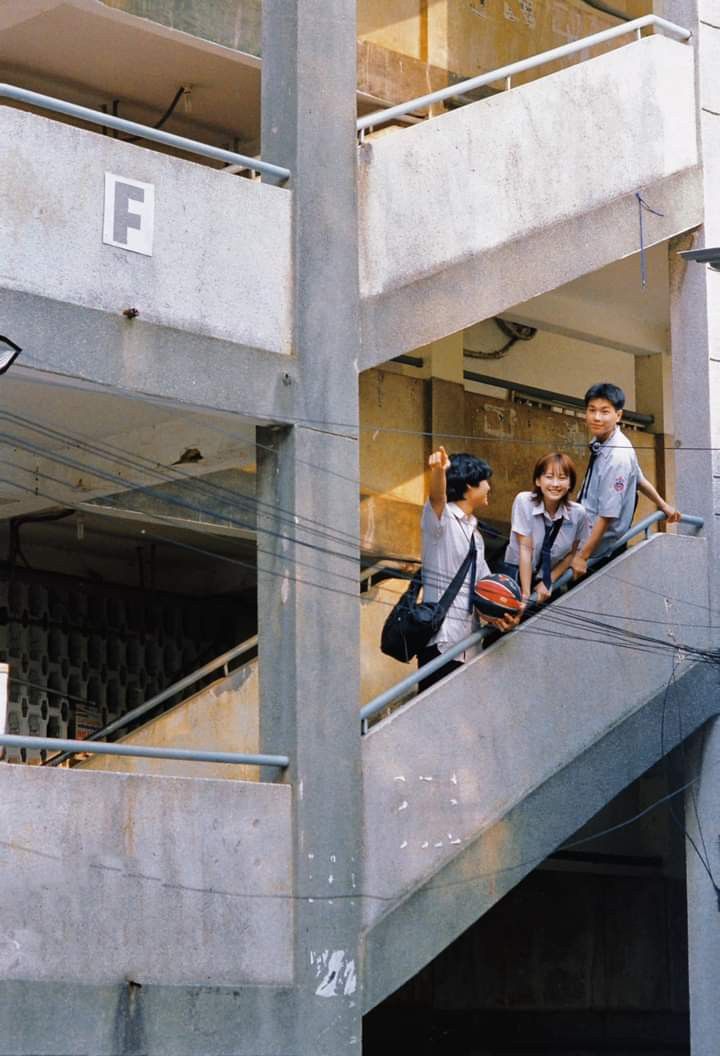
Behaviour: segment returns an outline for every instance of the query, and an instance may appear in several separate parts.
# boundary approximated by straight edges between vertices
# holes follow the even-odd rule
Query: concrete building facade
[[[713,0],[618,4],[322,0],[1,0],[0,327],[23,351],[0,385],[2,423],[0,637],[5,745],[0,774],[0,1053],[5,1055],[293,1056],[393,1052],[409,1035],[417,1052],[716,1053],[718,936],[718,611],[720,607],[720,273],[678,254],[720,244],[719,14]],[[359,712],[410,671],[379,653],[380,627],[417,558],[427,456],[438,444],[483,455],[495,468],[486,537],[491,564],[501,555],[512,500],[540,454],[560,448],[586,466],[582,395],[600,377],[619,381],[628,394],[627,430],[647,477],[697,523],[649,532],[609,565],[422,695],[411,689],[366,723]],[[130,756],[78,753],[56,766],[51,740],[95,738],[151,752]],[[625,33],[510,73],[508,64],[615,27]],[[367,116],[438,89],[447,94],[392,116]],[[502,70],[482,86],[459,82]]]

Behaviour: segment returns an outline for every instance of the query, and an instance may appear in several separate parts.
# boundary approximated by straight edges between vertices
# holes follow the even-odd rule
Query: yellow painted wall
[[[446,71],[447,79],[470,77],[584,37],[619,24],[620,20],[594,8],[580,0],[358,0],[358,35],[360,47],[359,88],[394,102],[439,87],[438,71]],[[634,18],[653,9],[649,0],[618,0],[613,6]],[[543,69],[543,74],[588,57],[585,52],[576,57]],[[398,68],[403,58],[409,61],[404,72],[408,91],[403,95]],[[424,89],[419,86],[422,75],[416,64],[421,62],[426,68]],[[539,74],[527,73],[516,81],[521,84]],[[396,54],[395,68],[383,50]],[[596,55],[617,45],[611,44],[592,52]],[[386,87],[382,91],[383,73]]]
[[[366,372],[361,379],[361,532],[365,551],[389,556],[420,557],[419,513],[427,493],[426,463],[429,450],[430,380],[408,376],[393,368]],[[465,450],[485,458],[493,467],[491,499],[485,519],[508,523],[512,502],[518,491],[528,488],[535,459],[551,450],[564,450],[573,457],[581,480],[587,460],[587,434],[581,417],[516,403],[481,392],[464,391],[458,385],[460,432],[466,439],[450,436],[445,441],[449,451]],[[655,434],[629,430],[628,435],[636,448],[644,474],[655,482]],[[638,508],[638,518],[655,509],[641,498]],[[542,373],[533,373],[527,382],[543,386]]]

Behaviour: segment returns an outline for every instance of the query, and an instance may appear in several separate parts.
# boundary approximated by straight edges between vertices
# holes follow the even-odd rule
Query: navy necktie
[[[596,459],[600,451],[602,446],[599,441],[594,440],[588,445],[590,452],[590,458],[578,497],[578,502],[582,502],[583,497],[586,495]]]
[[[551,569],[551,551],[556,538],[562,526],[564,518],[560,516],[557,520],[545,525],[545,533],[541,551],[541,558],[542,580],[546,588],[550,590],[552,584]]]

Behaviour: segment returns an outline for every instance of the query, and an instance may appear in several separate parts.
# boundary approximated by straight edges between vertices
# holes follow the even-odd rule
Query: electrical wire
[[[546,610],[552,618],[554,611],[556,620],[563,627],[563,631],[528,627],[525,632],[549,635],[554,638],[573,639],[614,646],[639,652],[667,652],[679,651],[700,661],[716,662],[716,654],[711,651],[697,649],[686,643],[673,643],[617,628],[610,629],[600,621],[591,621],[591,625],[599,629],[604,638],[596,633],[590,638],[568,632],[577,628],[556,618],[558,611],[551,608]],[[253,572],[277,577],[286,582],[321,590],[360,601],[360,596],[356,589],[352,591],[336,588],[326,581],[316,582],[291,573],[287,570],[258,567],[257,564],[224,554],[219,554],[193,543],[182,542],[143,529],[142,534],[144,538],[235,565]],[[16,484],[22,490],[55,501],[53,496],[36,488],[29,488]],[[177,523],[171,518],[158,515],[157,519],[163,522]],[[380,600],[377,602],[392,608],[393,602]],[[580,629],[589,621],[580,618]],[[86,504],[81,507],[88,509]]]
[[[699,650],[684,643],[669,642],[646,635],[641,635],[618,628],[609,628],[599,620],[591,619],[584,613],[576,614],[575,619],[582,625],[589,625],[596,628],[600,627],[606,636],[605,644],[611,645],[622,648],[630,648],[639,651],[662,647],[663,651],[677,656],[681,654],[687,659],[697,659],[718,664],[718,651],[704,650]],[[678,794],[691,786],[694,782],[688,782],[680,788],[670,793],[631,818],[610,828],[575,841],[562,845],[566,850],[586,843],[631,824],[662,803],[668,801]],[[463,883],[489,876],[496,876],[503,872],[515,871],[526,866],[536,864],[545,858],[537,858],[524,863],[518,863],[503,870],[495,870],[489,874],[477,874],[474,878],[463,879]],[[243,564],[255,569],[250,563],[240,562],[233,558],[229,558],[225,555],[217,555],[190,544],[180,544],[175,540],[156,538],[171,545],[179,545],[197,552],[206,553],[210,556]],[[567,629],[560,635],[556,630],[549,633],[555,638],[571,639],[577,637],[567,633]],[[328,588],[327,584],[308,584],[322,589],[330,589],[337,593],[347,593],[333,588]],[[557,617],[557,611],[551,608],[544,611],[548,615]],[[597,636],[589,639],[581,638],[580,640],[598,643]],[[619,641],[620,636],[631,640],[624,643]],[[34,494],[39,493],[37,489],[25,489]],[[703,861],[702,855],[696,847],[699,858]],[[712,880],[712,873],[708,868],[708,874]],[[526,632],[532,632],[532,628],[526,628]],[[349,596],[357,597],[357,595],[348,593]],[[660,592],[652,591],[664,597]],[[566,618],[564,622],[566,626],[568,622]],[[343,897],[338,894],[334,897]],[[289,578],[283,573],[284,578]],[[274,574],[270,569],[270,574]],[[371,895],[367,897],[377,897]]]
[[[99,455],[118,464],[145,472],[149,470],[164,483],[171,483],[175,480],[192,481],[194,486],[210,494],[220,494],[240,508],[255,511],[259,508],[267,508],[277,515],[277,508],[253,498],[240,498],[230,489],[200,479],[178,470],[176,478],[168,477],[159,468],[157,463],[142,456],[133,456],[116,445],[105,445],[88,442],[70,433],[47,427],[33,419],[8,412],[0,412],[0,416],[45,435]],[[333,530],[323,524],[319,530],[313,526],[316,522],[306,518],[307,525],[303,525],[287,511],[281,511],[280,522],[291,523],[296,532],[300,528],[311,534],[316,533],[321,537],[330,537]],[[194,504],[184,503],[195,512],[213,519],[219,518],[216,510]],[[138,484],[130,480],[122,480],[124,489],[152,490],[151,486]],[[255,532],[256,522],[234,522],[235,526]],[[344,532],[350,546],[357,547],[359,542],[358,537]],[[355,563],[357,554],[345,555]],[[301,540],[300,545],[313,545]],[[121,453],[120,457],[113,453],[113,449]],[[82,466],[92,472],[94,467]],[[333,553],[325,548],[319,548],[327,553]]]
[[[207,481],[181,470],[178,466],[162,467],[156,461],[105,442],[90,441],[75,434],[46,426],[34,419],[0,410],[0,417],[35,432],[48,439],[59,440],[69,446],[74,447],[127,468],[135,469],[139,472],[150,473],[160,478],[163,484],[186,481],[193,481],[197,487],[210,494],[224,496],[240,509],[266,509],[295,527],[308,524],[319,534],[326,534],[327,539],[333,539],[341,545],[344,540],[356,545],[357,537],[348,532],[341,531],[253,497],[238,496],[236,492],[214,482]],[[171,471],[175,476],[166,476]]]
[[[162,128],[169,119],[174,113],[181,98],[186,91],[186,86],[180,86],[174,96],[172,100],[162,115],[151,127],[158,129]],[[129,143],[135,143],[140,141],[141,137],[136,136],[126,137],[117,136],[121,141]],[[112,113],[117,115],[119,111],[116,104]],[[119,103],[116,99],[115,104]]]
[[[687,830],[686,826],[682,820],[677,817],[672,805],[669,810],[671,820],[683,835],[685,841],[689,844],[710,880],[720,909],[720,888],[714,877],[701,824],[694,787],[689,790],[699,838],[703,849],[702,853],[694,839]],[[661,758],[665,760],[666,774],[668,781],[670,777],[669,762],[669,756],[665,749],[665,729],[668,697],[675,683],[676,673],[676,663],[674,660],[672,673],[665,690],[662,709],[661,724],[660,746]],[[678,736],[685,772],[687,772],[687,761],[685,755],[685,746],[682,734],[682,714],[678,708]]]
[[[347,439],[358,439],[362,433],[388,434],[431,438],[441,436],[447,440],[458,440],[492,444],[505,442],[514,444],[538,446],[540,441],[504,436],[478,436],[474,434],[452,433],[391,427],[381,424],[359,424],[281,414],[272,417],[258,413],[257,409],[237,407],[230,411],[223,411],[210,405],[184,403],[176,398],[149,395],[138,390],[109,383],[102,383],[100,395],[117,394],[134,401],[162,407],[176,414],[186,413],[231,414],[248,420],[265,422],[269,426],[300,426],[335,435],[339,429],[345,431]],[[79,382],[84,392],[89,379],[80,376],[56,371],[51,364],[25,356],[26,365],[33,369]],[[676,455],[686,452],[709,452],[720,451],[720,446],[706,445],[692,445],[681,443],[671,451]],[[229,430],[225,430],[208,422],[207,428],[247,443],[247,438]],[[585,449],[588,442],[573,442],[562,436],[562,448]],[[360,483],[357,479],[346,476],[319,465],[315,465],[316,469],[355,483]],[[497,378],[499,387],[503,387],[503,379]]]
[[[671,648],[680,649],[699,660],[704,659],[714,661],[715,653],[699,650],[685,643],[670,647],[667,642],[625,630],[611,627],[601,620],[592,620],[584,614],[578,614],[573,618],[571,614],[561,615],[560,611],[551,609],[549,613],[555,624],[574,630],[585,628],[592,632],[592,638],[584,638],[580,635],[570,636],[566,630],[563,636],[600,644],[617,644],[624,648],[633,648],[648,652],[667,651]],[[254,572],[275,575],[286,581],[355,598],[359,597],[355,591],[340,590],[326,582],[315,582],[282,570],[264,569],[251,562],[226,555],[220,555],[215,552],[191,543],[184,543],[148,532],[144,530],[143,535],[148,539],[184,549],[218,560],[229,562]],[[40,493],[38,487],[26,488],[14,482],[4,481],[10,483],[35,496],[40,495],[52,501],[60,501],[48,493]],[[551,634],[557,638],[559,631],[546,629],[533,629],[531,633]],[[156,515],[156,519],[175,526],[177,522],[172,517]],[[317,566],[296,560],[294,564],[317,571]],[[261,553],[273,559],[278,555],[261,549]],[[356,577],[338,575],[343,579],[356,583]],[[393,602],[380,600],[379,603],[392,607]],[[86,504],[81,504],[78,508],[93,509]],[[613,614],[604,614],[611,619]]]

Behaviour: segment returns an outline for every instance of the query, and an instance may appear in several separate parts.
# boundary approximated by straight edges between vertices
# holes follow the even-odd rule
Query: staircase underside
[[[368,1012],[424,967],[622,790],[720,711],[720,673],[710,664],[696,664],[674,683],[671,693],[657,692],[647,703],[529,795],[498,822],[483,832],[428,882],[381,918],[369,932],[366,945],[364,1011]]]

